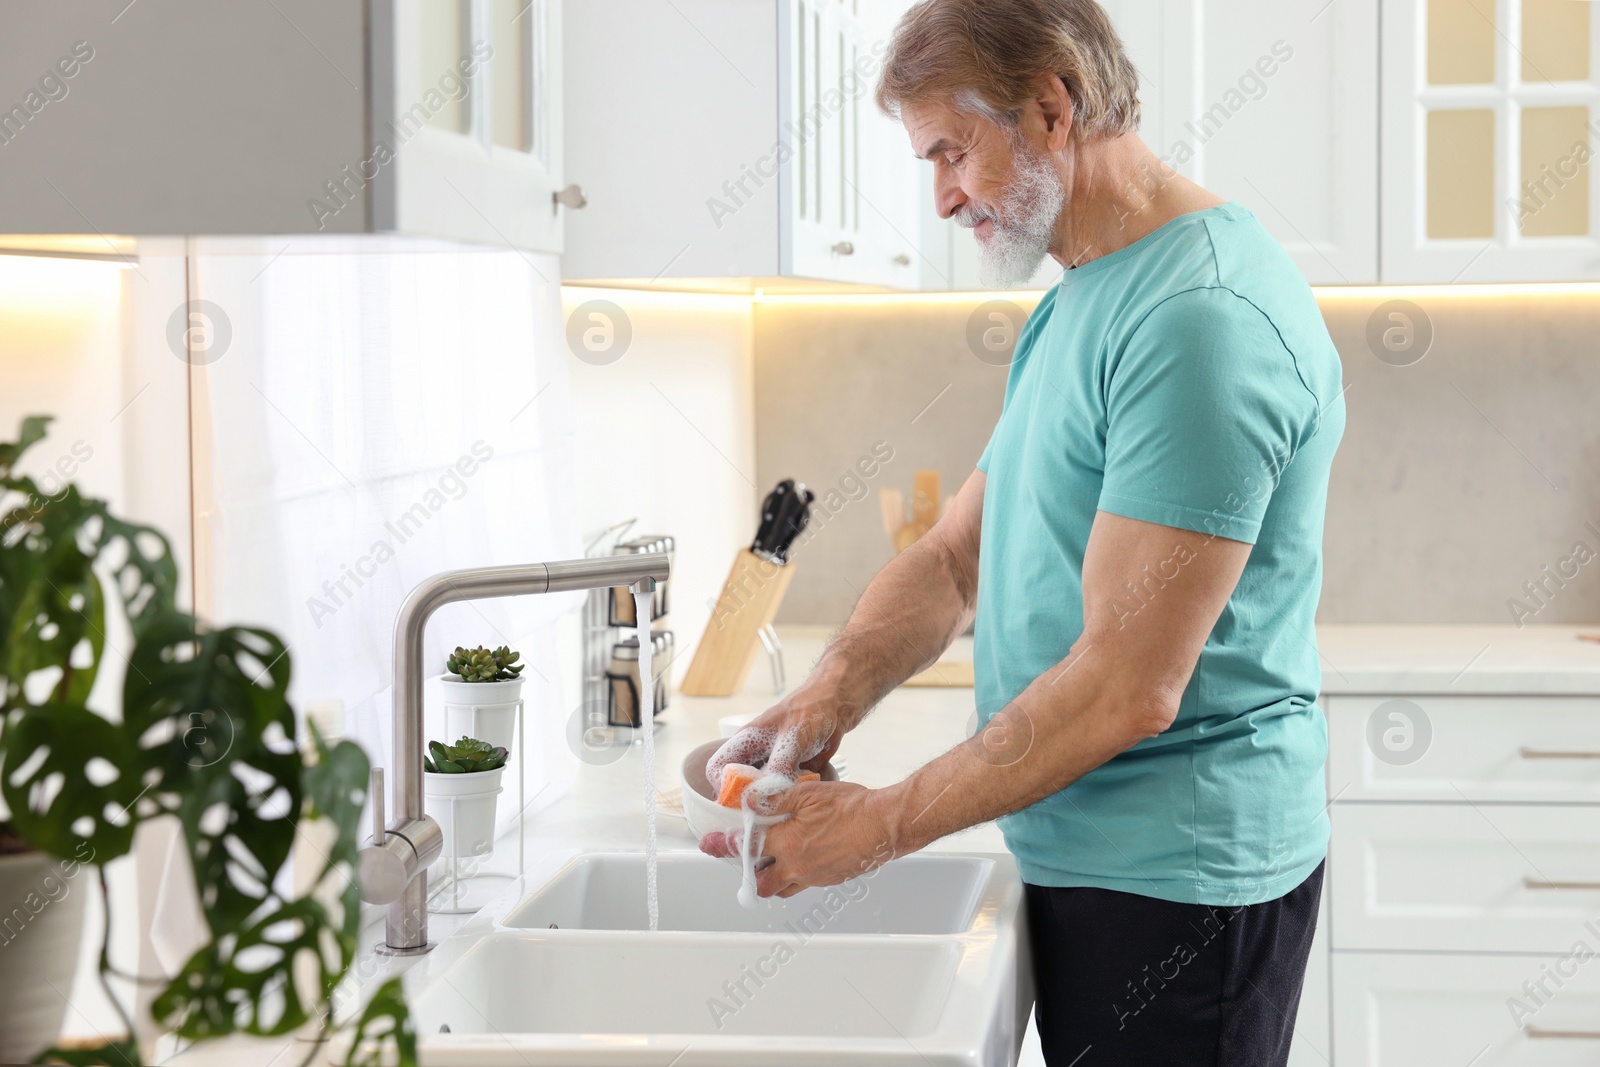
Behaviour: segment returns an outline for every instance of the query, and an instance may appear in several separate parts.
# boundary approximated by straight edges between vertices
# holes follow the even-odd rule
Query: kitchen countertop
[[[1327,694],[1600,694],[1600,643],[1580,639],[1579,634],[1600,634],[1600,625],[1586,626],[1438,625],[1414,626],[1331,625],[1317,628],[1323,671],[1323,691]]]
[[[1600,694],[1600,644],[1579,640],[1577,633],[1600,631],[1600,627],[1514,626],[1329,626],[1318,629],[1326,693],[1539,693]],[[570,780],[553,787],[562,794],[526,819],[524,843],[530,856],[583,848],[640,848],[644,837],[642,745],[591,752]],[[840,746],[848,780],[871,786],[889,785],[968,736],[976,725],[972,689],[905,688],[893,692]],[[764,656],[741,694],[725,698],[697,698],[674,694],[657,737],[658,790],[669,791],[680,786],[679,766],[690,749],[717,736],[719,717],[761,711],[774,701]],[[172,1061],[193,1067],[225,1064],[252,1067],[298,1062],[307,1047],[300,1041],[232,1039],[205,1045],[178,1056]],[[820,653],[831,627],[781,627],[789,679],[801,680]],[[933,850],[995,852],[1005,850],[999,830],[991,822],[937,841]],[[661,849],[693,849],[697,844],[681,818],[658,816]],[[467,921],[465,916],[432,916],[430,933],[438,941]],[[363,931],[361,958],[367,960],[383,929],[380,921]],[[403,971],[405,962],[383,961],[369,978]],[[971,638],[959,639],[949,658],[971,657]],[[502,838],[496,852],[514,849],[514,838]]]

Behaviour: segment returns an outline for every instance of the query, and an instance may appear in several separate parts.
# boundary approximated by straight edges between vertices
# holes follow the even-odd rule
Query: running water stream
[[[643,732],[644,775],[645,785],[647,904],[649,929],[656,932],[659,923],[658,870],[655,796],[654,683],[652,669],[652,623],[654,591],[635,590],[636,628],[638,643],[640,726]]]

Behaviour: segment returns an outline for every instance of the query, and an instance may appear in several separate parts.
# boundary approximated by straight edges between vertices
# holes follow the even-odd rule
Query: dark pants
[[[1319,905],[1324,868],[1320,865],[1303,883],[1278,900],[1238,907],[1181,904],[1121,892],[1091,888],[1025,887],[1037,997],[1035,1012],[1045,1060],[1050,1067],[1280,1067],[1286,1063]]]

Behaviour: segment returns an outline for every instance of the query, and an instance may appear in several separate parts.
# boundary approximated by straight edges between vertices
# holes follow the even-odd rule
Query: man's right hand
[[[721,746],[708,761],[705,773],[714,790],[720,782],[723,768],[730,763],[746,764],[793,779],[803,770],[820,772],[823,766],[837,751],[844,733],[854,726],[859,715],[857,709],[840,702],[834,686],[812,683],[797,688],[772,707],[758,716]]]

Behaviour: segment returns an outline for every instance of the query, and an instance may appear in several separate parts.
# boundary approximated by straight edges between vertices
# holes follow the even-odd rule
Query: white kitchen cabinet
[[[1143,136],[1152,149],[1181,173],[1219,195],[1247,206],[1286,248],[1312,284],[1358,284],[1378,281],[1377,130],[1378,0],[1233,0],[1227,4],[1201,5],[1184,0],[1117,0],[1108,6],[1142,78]]]
[[[1600,697],[1575,695],[1415,694],[1407,695],[1338,695],[1329,710],[1329,793],[1343,801],[1402,801],[1600,804]]]
[[[1141,135],[1154,152],[1185,176],[1223,197],[1246,205],[1284,246],[1312,284],[1368,284],[1378,282],[1378,0],[1231,0],[1226,4],[1199,5],[1189,0],[1105,0],[1104,4],[1140,76]],[[952,224],[952,289],[978,289],[976,240]],[[1060,276],[1060,266],[1047,259],[1028,287],[1046,287]]]
[[[569,221],[565,279],[666,283],[786,278],[917,289],[924,271],[917,177],[904,131],[877,111],[872,95],[899,0],[589,0],[567,8],[566,113],[568,174],[589,193],[590,207]]]
[[[178,0],[141,0],[127,5],[67,0],[49,5],[12,5],[0,10],[0,68],[39,82],[50,75],[49,97],[20,82],[2,128],[6,181],[0,184],[0,232],[91,235],[396,233],[559,252],[563,212],[553,196],[562,186],[560,78],[562,0],[375,0],[370,4],[280,0],[273,3],[219,2],[199,9]]]
[[[1329,890],[1338,919],[1334,945],[1337,950],[1504,952],[1566,952],[1600,908],[1600,806],[1509,804],[1378,804],[1342,802],[1334,806]]]
[[[1600,791],[1600,697],[1581,691],[1595,683],[1571,665],[1586,658],[1567,647],[1573,636],[1564,630],[1544,638],[1551,650],[1541,657],[1534,643],[1517,652],[1517,635],[1497,634],[1477,654],[1504,646],[1504,653],[1475,679],[1490,691],[1471,692],[1473,680],[1452,665],[1441,682],[1466,691],[1338,692],[1321,700],[1330,722],[1328,775],[1332,825],[1327,888],[1331,922],[1333,1063],[1338,1067],[1451,1064],[1502,1067],[1558,1067],[1595,1062],[1600,1050],[1600,919]],[[1414,674],[1475,658],[1472,650],[1441,653],[1436,634],[1416,646]],[[1362,672],[1349,649],[1334,648],[1344,685]]]
[[[1594,1064],[1600,1056],[1600,967],[1593,958],[1581,962],[1571,954],[1485,956],[1334,953],[1334,1063],[1339,1067],[1574,1067]],[[1572,937],[1586,940],[1592,953],[1600,939],[1578,927]]]
[[[1600,214],[1593,154],[1600,75],[1595,64],[1600,25],[1592,4],[1555,0],[1386,0],[1383,12],[1383,277],[1386,282],[1459,282],[1600,279]]]

